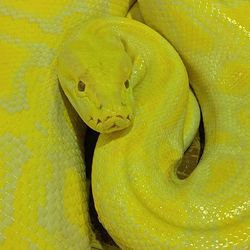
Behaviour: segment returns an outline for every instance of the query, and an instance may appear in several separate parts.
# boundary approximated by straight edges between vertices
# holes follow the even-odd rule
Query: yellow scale
[[[204,153],[198,166],[188,179],[178,180],[174,171],[184,152],[190,138],[183,139],[181,129],[185,129],[181,107],[189,95],[182,89],[169,87],[170,92],[181,90],[185,97],[179,99],[180,106],[166,102],[174,97],[156,98],[148,93],[153,93],[158,96],[167,89],[163,86],[157,89],[138,88],[136,103],[143,104],[138,106],[130,134],[123,131],[101,136],[97,146],[93,167],[93,191],[97,210],[101,221],[118,245],[124,249],[249,249],[249,237],[250,233],[249,210],[250,115],[249,111],[250,97],[250,63],[249,24],[250,4],[247,0],[229,1],[210,0],[197,2],[189,0],[139,0],[130,13],[130,17],[141,20],[167,38],[181,57],[187,70],[190,82],[198,98],[204,119],[206,140]],[[57,60],[62,43],[68,38],[72,27],[85,21],[91,17],[110,16],[125,16],[133,2],[128,0],[40,1],[12,1],[2,0],[0,4],[0,196],[0,249],[90,249],[93,236],[88,213],[88,191],[85,175],[83,145],[85,126],[62,92],[57,79]],[[146,34],[137,32],[137,23],[132,31],[142,40],[153,35],[149,43],[154,51],[163,51],[159,44],[163,44],[172,57],[156,59],[157,53],[151,53],[152,61],[168,62],[168,68],[162,73],[163,65],[146,68],[146,73],[155,80],[167,73],[182,77],[187,82],[185,70],[177,54],[164,39],[145,26]],[[178,65],[179,71],[171,71],[170,63]],[[166,110],[174,111],[167,122]],[[124,33],[131,31],[129,26],[123,25]],[[177,114],[182,114],[182,121],[178,120]],[[164,145],[163,132],[168,141]],[[176,130],[179,136],[172,134]]]

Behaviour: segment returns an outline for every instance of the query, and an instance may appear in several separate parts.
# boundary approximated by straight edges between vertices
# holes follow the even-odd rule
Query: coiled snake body
[[[1,121],[0,136],[0,249],[89,249],[89,228],[81,153],[79,147],[81,135],[78,118],[67,101],[63,101],[57,82],[57,74],[67,96],[86,123],[104,133],[100,136],[95,152],[92,177],[92,184],[96,207],[101,221],[122,249],[249,249],[249,166],[250,134],[249,105],[250,101],[249,24],[247,17],[250,9],[248,1],[197,1],[185,0],[179,1],[163,0],[153,1],[139,0],[139,6],[143,20],[169,40],[183,59],[191,83],[200,104],[205,126],[206,143],[204,152],[199,164],[190,177],[183,181],[178,180],[175,170],[197,127],[198,119],[197,107],[188,89],[187,74],[179,57],[172,47],[158,34],[142,24],[122,19],[98,19],[82,24],[87,18],[105,15],[125,15],[132,1],[84,1],[60,2],[52,4],[50,9],[45,11],[39,4],[5,2],[0,5],[1,16],[0,45],[3,52],[1,67],[0,117]],[[93,35],[86,36],[83,42],[89,46],[84,49],[77,33],[68,33],[69,27],[82,23],[78,28],[98,34],[97,39],[103,39],[103,48],[99,48],[100,42],[95,42]],[[98,51],[95,58],[91,59],[91,51]],[[84,100],[86,106],[82,107],[77,100]]]

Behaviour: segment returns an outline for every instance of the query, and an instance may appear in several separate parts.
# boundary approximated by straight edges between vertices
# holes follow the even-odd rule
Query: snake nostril
[[[97,125],[102,122],[100,119],[97,119]]]
[[[131,119],[129,115],[125,118],[131,121]]]

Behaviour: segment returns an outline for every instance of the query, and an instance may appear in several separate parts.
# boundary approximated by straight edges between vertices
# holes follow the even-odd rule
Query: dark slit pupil
[[[78,86],[78,90],[82,92],[86,91],[85,90],[85,83],[84,83],[81,81],[79,81]]]
[[[129,81],[127,79],[124,84],[126,88],[129,88]]]

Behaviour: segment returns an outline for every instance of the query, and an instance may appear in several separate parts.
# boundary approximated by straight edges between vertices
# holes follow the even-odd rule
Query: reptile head
[[[94,37],[85,35],[84,37],[79,35],[67,42],[61,51],[58,60],[58,76],[61,86],[69,100],[83,120],[88,126],[97,131],[103,133],[108,133],[126,128],[131,125],[133,118],[133,103],[132,88],[130,78],[132,67],[131,59],[125,50],[124,45],[119,39],[111,36]]]

